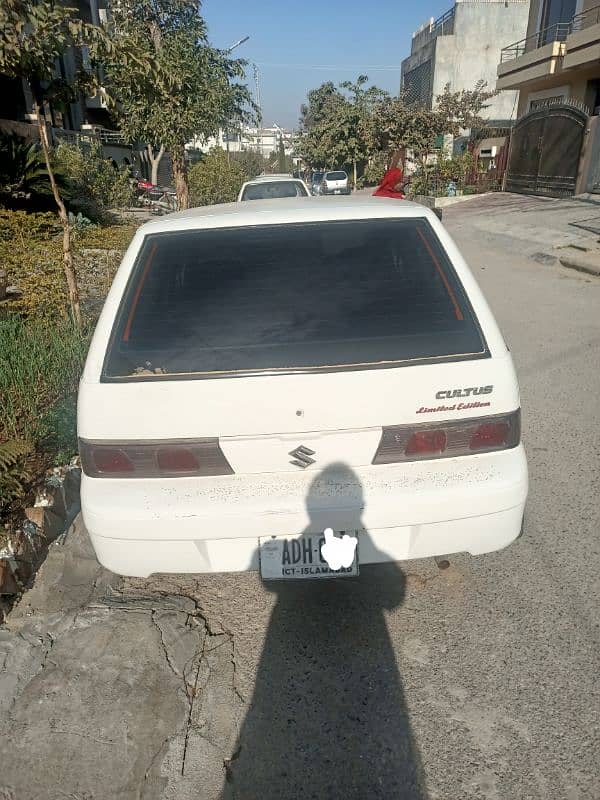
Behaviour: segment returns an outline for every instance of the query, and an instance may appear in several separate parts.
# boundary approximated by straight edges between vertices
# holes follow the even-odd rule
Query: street
[[[0,800],[188,800],[283,800],[295,798],[406,798],[410,800],[595,800],[600,797],[600,652],[599,433],[600,278],[529,257],[544,249],[540,233],[526,244],[528,198],[514,199],[523,231],[501,230],[491,198],[474,199],[445,209],[443,220],[479,280],[513,355],[521,387],[523,437],[529,462],[531,484],[523,536],[505,551],[477,557],[453,555],[446,570],[432,560],[362,568],[360,578],[265,587],[255,573],[128,579],[114,577],[96,565],[80,519],[64,541],[54,545],[35,585],[0,630]]]

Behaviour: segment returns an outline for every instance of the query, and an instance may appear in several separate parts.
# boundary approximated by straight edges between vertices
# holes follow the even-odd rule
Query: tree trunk
[[[154,152],[152,147],[149,143],[146,148],[151,167],[151,183],[158,186],[158,171],[160,162],[164,153],[164,147],[161,145],[158,153],[154,157]]]
[[[355,192],[357,188],[357,164],[356,160],[354,160],[353,165],[353,186]]]
[[[175,184],[175,188],[177,197],[177,206],[178,210],[184,210],[190,207],[189,191],[187,169],[183,147],[171,153],[173,172]]]
[[[82,323],[79,293],[76,273],[73,260],[71,230],[67,211],[59,192],[50,158],[50,149],[45,117],[43,115],[43,100],[38,90],[34,89],[34,108],[38,125],[39,136],[54,199],[57,205],[59,218],[63,228],[63,265],[68,291],[69,301],[73,318],[78,328],[81,328]]]

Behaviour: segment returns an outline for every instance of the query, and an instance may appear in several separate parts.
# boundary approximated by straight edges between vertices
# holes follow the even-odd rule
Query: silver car
[[[310,194],[309,190],[304,181],[289,176],[273,175],[271,176],[261,176],[251,181],[244,183],[238,195],[238,202],[243,201],[255,200],[276,199],[300,197],[308,197]]]
[[[325,173],[320,184],[319,194],[326,195],[333,195],[350,194],[351,190],[349,186],[348,176],[345,171],[338,170]]]

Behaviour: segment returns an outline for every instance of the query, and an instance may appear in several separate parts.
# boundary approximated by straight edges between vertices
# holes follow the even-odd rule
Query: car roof
[[[290,180],[299,180],[290,174],[277,173],[277,174],[261,175],[257,176],[247,183],[263,182],[267,181]]]
[[[433,211],[421,205],[404,200],[375,197],[368,195],[356,195],[345,197],[309,197],[260,200],[198,207],[170,214],[145,223],[138,231],[141,235],[163,232],[228,227],[242,227],[271,224],[305,223],[338,220],[389,218],[410,218],[425,217],[439,223]]]

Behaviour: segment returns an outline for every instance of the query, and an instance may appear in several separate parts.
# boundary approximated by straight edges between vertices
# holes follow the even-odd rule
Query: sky
[[[453,6],[453,0],[425,0],[414,2],[403,0],[305,0],[301,3],[285,3],[280,0],[203,0],[200,11],[207,23],[210,43],[219,48],[227,48],[246,35],[251,38],[233,53],[250,61],[247,73],[248,82],[254,94],[253,63],[258,65],[264,126],[296,127],[301,107],[309,90],[328,80],[338,83],[344,80],[353,80],[360,74],[368,75],[372,83],[395,94],[399,91],[401,62],[410,52],[412,32],[431,17],[436,18]]]

